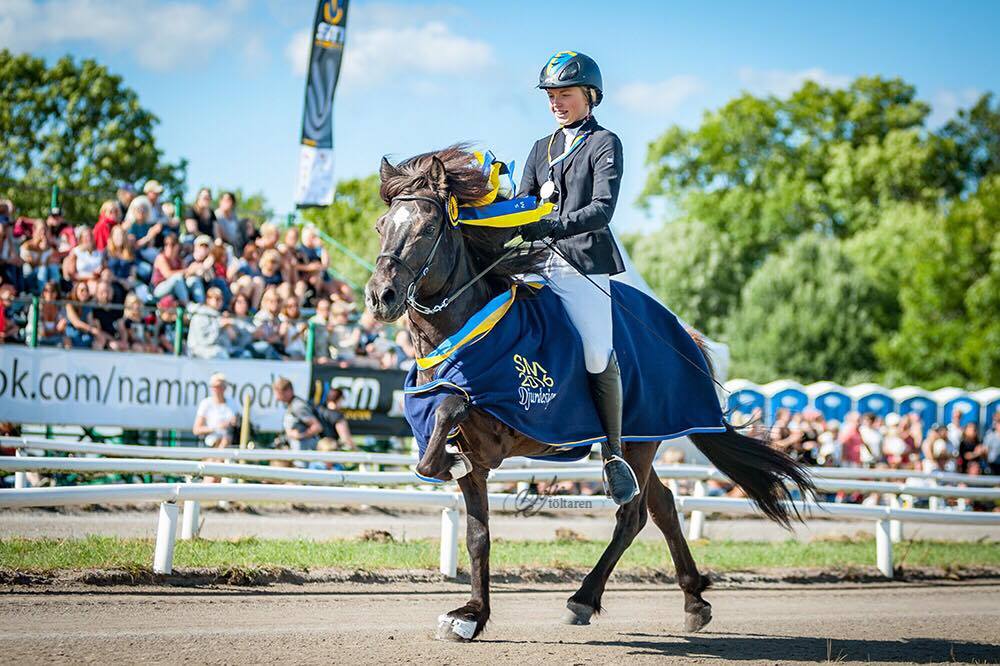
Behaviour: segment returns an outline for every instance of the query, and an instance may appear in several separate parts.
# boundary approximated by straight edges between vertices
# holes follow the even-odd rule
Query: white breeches
[[[584,276],[558,256],[551,255],[542,272],[552,291],[559,296],[572,323],[582,338],[586,371],[593,374],[603,372],[607,367],[613,348],[612,306],[610,297],[597,288],[591,280],[602,288],[605,292],[610,293],[610,277],[606,274]]]

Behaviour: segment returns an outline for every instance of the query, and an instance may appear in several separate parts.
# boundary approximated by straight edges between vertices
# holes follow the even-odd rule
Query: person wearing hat
[[[224,448],[232,444],[230,430],[237,425],[237,410],[232,400],[226,397],[226,393],[228,386],[225,375],[221,373],[214,373],[209,380],[210,395],[201,401],[198,406],[192,432],[197,436],[202,437],[205,445],[211,447]]]
[[[603,99],[603,78],[597,63],[587,55],[574,51],[559,51],[549,58],[540,72],[538,87],[547,93],[548,108],[558,125],[554,132],[536,141],[527,158],[518,196],[533,196],[556,204],[556,210],[538,221],[519,228],[522,240],[544,241],[556,247],[546,258],[543,273],[550,288],[560,297],[569,317],[580,334],[592,397],[607,438],[601,448],[607,492],[617,504],[626,504],[640,492],[635,474],[623,457],[621,448],[622,390],[618,363],[613,348],[611,299],[597,289],[610,293],[610,276],[624,272],[625,265],[609,226],[617,203],[623,170],[623,147],[618,137],[598,123],[592,111]]]
[[[118,220],[124,220],[130,205],[136,195],[135,187],[129,182],[121,181],[117,185],[115,204],[118,210]]]

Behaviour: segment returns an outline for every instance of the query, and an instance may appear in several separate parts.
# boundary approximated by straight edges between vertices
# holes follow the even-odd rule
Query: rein
[[[422,315],[433,315],[444,310],[456,300],[459,296],[481,279],[496,266],[513,255],[524,241],[511,248],[456,291],[442,299],[438,304],[429,307],[418,303],[416,296],[416,290],[419,283],[428,273],[433,259],[439,247],[445,232],[447,215],[445,205],[439,198],[421,195],[400,195],[392,199],[391,203],[397,201],[422,201],[432,204],[440,213],[442,220],[437,236],[420,269],[415,271],[397,254],[390,252],[383,252],[378,255],[375,262],[384,257],[404,268],[413,278],[408,285],[406,293],[406,301],[411,308]]]

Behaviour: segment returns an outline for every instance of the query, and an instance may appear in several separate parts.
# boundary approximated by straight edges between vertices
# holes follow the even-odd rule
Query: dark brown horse
[[[505,254],[504,244],[514,232],[450,224],[446,212],[452,195],[461,203],[475,201],[486,194],[490,186],[463,145],[436,152],[420,155],[394,166],[384,159],[381,166],[381,196],[390,209],[376,222],[382,249],[365,291],[367,306],[380,321],[393,322],[405,314],[419,354],[426,355],[501,291],[508,289],[515,276],[536,269],[540,256],[523,252],[501,262],[478,281],[473,278]],[[438,637],[465,641],[481,633],[490,616],[489,573],[490,541],[486,474],[508,457],[545,454],[548,447],[525,437],[457,396],[449,396],[437,407],[435,427],[416,470],[422,475],[448,481],[457,458],[446,450],[447,434],[461,425],[458,446],[472,464],[472,471],[458,479],[467,509],[467,544],[471,565],[471,600],[448,613],[439,624]],[[711,605],[701,597],[710,580],[699,572],[683,536],[671,491],[662,484],[651,468],[658,442],[624,443],[624,455],[639,479],[641,495],[618,509],[613,537],[600,559],[568,601],[566,622],[585,625],[602,608],[602,592],[616,564],[650,516],[665,536],[685,600],[686,630],[697,631],[711,620]],[[767,516],[787,527],[792,516],[784,500],[789,499],[788,481],[806,494],[812,487],[806,472],[790,458],[728,426],[725,433],[690,435],[692,441],[716,467],[737,483]],[[431,381],[432,369],[419,373],[417,383]]]

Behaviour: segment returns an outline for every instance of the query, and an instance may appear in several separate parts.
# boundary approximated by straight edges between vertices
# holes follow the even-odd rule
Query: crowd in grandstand
[[[980,426],[973,421],[962,424],[962,413],[956,409],[949,423],[925,424],[918,413],[912,412],[902,415],[890,413],[883,417],[873,413],[849,412],[842,421],[825,419],[818,410],[809,409],[793,414],[787,409],[779,409],[769,432],[772,445],[808,465],[847,467],[883,467],[895,469],[913,469],[927,472],[938,471],[959,472],[971,474],[1000,474],[1000,411],[994,414],[993,422],[985,433],[980,432]],[[737,424],[757,419],[759,414],[745,415],[736,413],[733,420]]]
[[[332,274],[329,256],[318,231],[310,226],[281,228],[269,221],[258,226],[238,214],[236,196],[224,191],[215,202],[210,189],[199,190],[193,204],[178,212],[172,203],[161,200],[164,188],[156,180],[148,180],[139,195],[129,183],[120,184],[115,199],[104,202],[93,224],[70,223],[56,207],[43,220],[20,216],[13,201],[0,199],[0,343],[28,342],[32,326],[27,305],[31,297],[38,297],[36,345],[152,353],[185,354],[200,358],[304,359],[312,328],[314,361],[385,368],[408,367],[415,353],[405,330],[394,332],[356,308],[352,287]],[[178,311],[183,318],[178,350]]]

